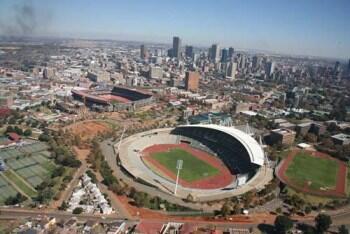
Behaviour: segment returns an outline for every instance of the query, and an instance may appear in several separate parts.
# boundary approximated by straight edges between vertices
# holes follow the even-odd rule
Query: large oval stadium
[[[186,198],[190,196],[197,201],[206,201],[222,199],[228,197],[240,195],[252,189],[260,189],[271,180],[271,171],[264,166],[264,152],[256,140],[247,134],[235,128],[210,124],[208,125],[184,125],[173,128],[155,129],[129,136],[114,146],[118,156],[117,160],[125,172],[139,181],[181,198]]]
[[[152,94],[139,90],[119,86],[114,86],[112,89],[98,90],[72,89],[72,96],[76,99],[82,101],[89,107],[96,110],[105,111],[115,111],[126,110],[130,111],[153,103],[154,102],[154,98]]]

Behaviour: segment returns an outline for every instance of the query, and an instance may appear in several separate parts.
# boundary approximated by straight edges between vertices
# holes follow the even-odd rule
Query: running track
[[[172,179],[174,182],[176,179],[176,174],[175,174],[152,157],[153,154],[159,152],[165,152],[171,149],[176,148],[180,148],[190,153],[197,158],[201,160],[218,169],[219,173],[215,175],[191,182],[179,179],[179,184],[185,187],[200,189],[215,189],[222,188],[230,184],[235,180],[235,176],[231,174],[231,173],[221,160],[214,156],[212,156],[205,152],[194,148],[187,144],[182,143],[180,144],[169,144],[153,145],[147,148],[142,151],[142,158],[155,167],[166,177]]]

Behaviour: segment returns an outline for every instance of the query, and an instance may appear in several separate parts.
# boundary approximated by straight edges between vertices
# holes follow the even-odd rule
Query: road
[[[114,221],[117,219],[125,219],[122,217],[118,216],[118,214],[109,215],[107,216],[92,214],[83,214],[75,215],[69,212],[63,211],[53,210],[55,211],[45,210],[30,209],[14,208],[0,208],[0,219],[13,219],[35,217],[45,217],[43,216],[54,217],[60,219],[67,220],[73,217],[75,217],[79,220],[83,221],[92,220],[102,222]]]
[[[68,184],[66,188],[62,193],[59,199],[59,200],[56,201],[51,203],[50,207],[55,208],[60,207],[63,201],[69,202],[68,201],[74,189],[77,185],[79,181],[79,178],[84,174],[87,169],[87,165],[86,160],[81,160],[81,164],[82,163],[78,170],[75,171],[73,178]]]

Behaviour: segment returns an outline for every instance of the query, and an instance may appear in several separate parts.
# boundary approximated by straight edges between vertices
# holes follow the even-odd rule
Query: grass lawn
[[[216,168],[197,158],[188,152],[182,149],[178,148],[174,148],[167,152],[162,152],[154,153],[151,157],[157,161],[175,174],[177,173],[176,164],[178,160],[183,160],[183,168],[180,172],[180,178],[186,181],[191,182],[200,179],[218,174],[219,170]]]
[[[312,189],[319,190],[323,187],[331,188],[335,188],[336,184],[338,168],[338,163],[334,160],[327,159],[315,157],[303,152],[296,155],[293,159],[288,168],[286,172],[286,176],[294,183],[299,186],[304,186],[307,182],[311,182],[308,187]]]
[[[20,177],[15,173],[11,170],[6,170],[4,173],[5,176],[11,181],[15,184],[16,184],[18,188],[30,197],[33,197],[37,195],[36,190],[35,190],[27,185],[27,184],[23,182],[22,178]]]

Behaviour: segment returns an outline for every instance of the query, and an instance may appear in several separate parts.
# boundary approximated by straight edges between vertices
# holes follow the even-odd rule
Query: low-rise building
[[[292,130],[284,128],[278,128],[280,129],[275,129],[271,131],[270,136],[270,140],[272,144],[273,144],[292,145],[294,142],[296,134],[296,132]]]

